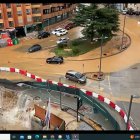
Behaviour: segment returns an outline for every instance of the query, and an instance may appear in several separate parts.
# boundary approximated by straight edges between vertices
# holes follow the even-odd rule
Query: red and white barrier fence
[[[0,71],[9,72],[19,73],[20,74],[33,79],[38,82],[47,82],[58,85],[59,86],[63,86],[71,88],[77,88],[77,87],[65,84],[62,83],[49,80],[42,79],[42,78],[35,75],[27,72],[26,70],[22,70],[15,68],[4,67],[0,67]],[[127,116],[125,112],[117,105],[113,102],[107,98],[100,95],[94,92],[88,91],[84,89],[78,89],[80,90],[86,94],[86,95],[91,96],[98,99],[98,100],[107,104],[112,108],[119,113],[119,114],[124,120],[126,124],[127,122]],[[130,124],[129,122],[128,126],[128,130],[134,130]]]

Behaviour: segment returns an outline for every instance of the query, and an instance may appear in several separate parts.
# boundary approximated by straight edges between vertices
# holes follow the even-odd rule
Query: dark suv
[[[80,73],[81,72],[72,71],[74,70],[69,70],[68,72],[67,70],[65,77],[68,79],[82,84],[86,83],[86,76]]]
[[[41,50],[42,47],[38,44],[36,44],[34,45],[28,49],[29,54],[30,53],[35,52],[39,50]]]
[[[41,31],[40,33],[39,31],[38,38],[39,39],[46,38],[50,36],[50,33],[45,31]]]

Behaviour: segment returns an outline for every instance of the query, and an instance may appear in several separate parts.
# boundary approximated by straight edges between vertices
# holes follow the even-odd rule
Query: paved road
[[[135,130],[140,130],[140,119],[139,121],[140,115],[140,103],[133,103],[132,105],[130,117],[131,125],[132,123],[133,128],[135,128]],[[128,114],[129,103],[127,102],[125,102],[117,101],[117,104]]]

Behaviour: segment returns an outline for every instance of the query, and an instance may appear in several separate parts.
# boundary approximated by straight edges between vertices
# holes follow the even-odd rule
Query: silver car
[[[80,73],[81,72],[72,71],[74,70],[71,70],[67,71],[65,76],[66,78],[66,79],[74,81],[79,83],[82,84],[86,83],[86,76]]]

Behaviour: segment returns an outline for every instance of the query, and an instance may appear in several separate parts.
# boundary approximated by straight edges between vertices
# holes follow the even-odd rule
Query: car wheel
[[[38,39],[41,39],[43,37],[39,36]]]
[[[48,60],[47,63],[49,64]]]
[[[67,80],[70,80],[68,79],[70,78],[66,77]]]
[[[76,81],[80,84],[82,82],[78,81]]]

